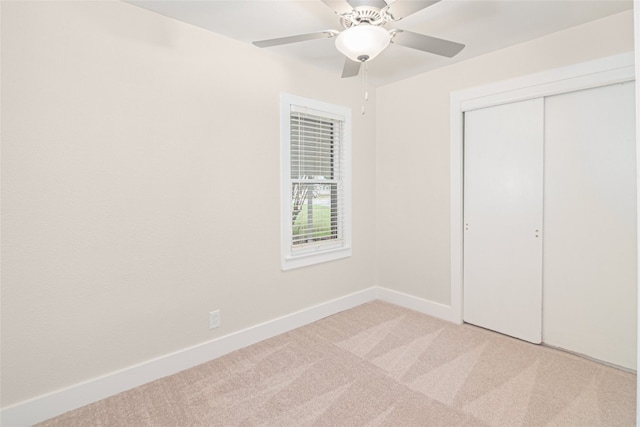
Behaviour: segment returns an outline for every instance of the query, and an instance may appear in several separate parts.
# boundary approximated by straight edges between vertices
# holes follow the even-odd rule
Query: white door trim
[[[450,144],[451,239],[451,317],[454,322],[463,323],[463,164],[463,133],[464,129],[463,116],[465,111],[492,106],[539,97],[552,95],[617,83],[634,80],[635,76],[634,61],[634,52],[622,54],[539,73],[451,93],[450,114]]]

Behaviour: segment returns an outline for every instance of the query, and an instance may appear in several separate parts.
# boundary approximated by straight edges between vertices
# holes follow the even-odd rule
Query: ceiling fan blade
[[[396,30],[397,31],[392,37],[391,42],[397,44],[435,54],[448,57],[452,57],[459,53],[466,45],[454,42],[425,35],[403,30]]]
[[[439,2],[441,0],[397,0],[389,5],[386,12],[388,15],[392,17],[392,20],[396,21],[406,17],[427,7]]]
[[[335,36],[340,32],[333,30],[327,30],[327,31],[305,34],[298,35],[278,38],[259,41],[254,41],[253,44],[258,47],[262,48],[305,41],[324,38],[330,38]]]
[[[360,70],[361,64],[363,63],[355,61],[345,57],[345,61],[343,70],[342,75],[341,77],[344,78],[353,77],[358,75]]]
[[[353,7],[345,0],[322,0],[323,3],[333,10],[336,14],[341,15],[349,13],[353,11]]]
[[[384,0],[348,0],[349,3],[353,8],[361,6],[375,7],[379,9],[381,9],[387,6],[387,2]]]

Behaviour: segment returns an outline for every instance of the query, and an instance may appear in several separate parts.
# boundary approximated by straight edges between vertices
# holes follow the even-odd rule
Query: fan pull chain
[[[366,115],[366,110],[365,106],[368,101],[368,63],[365,61],[363,64],[363,78],[362,76],[364,95],[362,107],[362,115]]]

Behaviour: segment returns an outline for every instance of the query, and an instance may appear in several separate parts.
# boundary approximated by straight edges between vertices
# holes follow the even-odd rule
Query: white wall
[[[473,59],[379,88],[378,92],[377,116],[385,119],[377,120],[377,245],[378,285],[446,305],[450,304],[451,290],[450,263],[450,199],[449,166],[450,134],[449,111],[450,93],[456,91],[633,50],[633,11],[628,11]]]
[[[371,100],[366,117],[360,114],[361,87],[358,79],[346,80],[307,66],[121,2],[2,2],[2,278],[1,407],[7,406],[161,356],[374,285],[375,171],[375,98]],[[279,270],[279,95],[281,91],[353,107],[353,257],[284,273]],[[221,308],[222,328],[208,330],[208,311]]]

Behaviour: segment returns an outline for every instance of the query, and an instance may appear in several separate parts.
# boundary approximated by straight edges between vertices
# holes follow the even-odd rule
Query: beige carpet
[[[372,302],[233,353],[221,358],[65,414],[39,425],[46,426],[307,426],[635,426],[635,375],[555,350],[530,344],[468,325],[455,325],[383,302]]]

